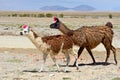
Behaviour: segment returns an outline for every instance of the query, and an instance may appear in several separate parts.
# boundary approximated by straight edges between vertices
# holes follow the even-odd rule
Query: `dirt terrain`
[[[117,55],[118,65],[115,65],[114,62],[113,58],[113,54],[111,54],[111,55],[108,62],[110,62],[105,67],[104,62],[106,54],[103,50],[102,52],[93,51],[95,58],[97,62],[97,64],[96,65],[92,65],[92,61],[90,57],[86,51],[84,51],[80,58],[78,62],[79,64],[79,70],[76,70],[76,68],[71,66],[72,65],[74,61],[74,58],[71,54],[71,60],[69,68],[67,73],[64,73],[63,71],[65,67],[65,61],[62,59],[64,58],[62,54],[59,54],[57,57],[57,63],[59,63],[61,67],[59,72],[56,71],[57,69],[53,62],[49,56],[48,57],[45,68],[45,71],[43,72],[38,72],[40,68],[42,62],[42,58],[40,53],[38,53],[39,51],[35,49],[13,49],[1,48],[0,51],[0,80],[114,80],[114,78],[119,78],[120,78],[120,56],[120,51],[118,48],[117,51]],[[116,79],[118,80],[120,79]]]
[[[116,66],[115,64],[112,52],[111,53],[109,60],[107,65],[104,65],[105,58],[106,56],[106,52],[103,45],[101,44],[96,48],[92,50],[94,56],[96,60],[96,65],[92,65],[92,60],[87,51],[85,49],[83,52],[78,61],[79,65],[79,70],[76,70],[76,68],[71,66],[72,65],[74,61],[74,58],[71,54],[71,60],[69,65],[68,72],[64,73],[65,66],[66,62],[65,62],[63,54],[58,54],[60,55],[56,56],[57,60],[57,64],[58,62],[61,67],[59,72],[56,71],[57,69],[50,57],[48,56],[45,66],[45,71],[43,72],[39,72],[40,67],[42,63],[42,56],[41,52],[36,49],[36,48],[26,36],[20,36],[19,33],[18,24],[29,23],[29,25],[34,25],[43,26],[41,27],[34,27],[34,29],[38,32],[40,36],[47,35],[62,34],[57,30],[53,30],[46,27],[44,26],[49,26],[51,19],[43,19],[33,18],[32,20],[28,18],[0,18],[0,80],[120,80],[120,29],[113,29],[115,34],[114,35],[113,42],[112,44],[116,47],[117,51],[116,50],[118,63]],[[70,19],[66,18],[68,19],[60,19],[63,20],[67,25],[71,26],[71,24],[75,26],[87,25],[94,25],[105,24],[106,21],[112,21],[116,27],[117,24],[118,25],[120,25],[119,22],[120,21],[118,18],[117,20],[111,19],[110,20],[106,19],[102,20],[96,19],[89,20],[83,19]],[[77,53],[78,48],[76,47],[74,47],[74,48]],[[91,24],[92,22],[96,22],[92,24]],[[17,27],[14,26],[18,25],[17,26]]]
[[[97,47],[97,48],[93,50],[94,55],[97,62],[97,64],[96,65],[92,65],[92,61],[87,51],[85,49],[84,51],[79,59],[78,64],[79,62],[79,70],[76,70],[76,68],[71,66],[72,65],[74,61],[74,58],[71,54],[71,60],[69,68],[67,73],[64,73],[65,63],[63,54],[59,54],[57,57],[56,55],[57,61],[61,67],[59,72],[56,71],[57,69],[53,62],[49,56],[48,57],[45,67],[45,71],[43,72],[38,72],[40,68],[42,61],[42,56],[41,52],[36,49],[36,48],[30,41],[27,37],[23,36],[18,36],[6,35],[2,36],[1,34],[0,39],[0,80],[120,80],[120,58],[120,50],[118,44],[116,44],[116,40],[113,42],[116,47],[118,47],[117,50],[117,55],[118,65],[115,65],[114,63],[113,54],[111,54],[108,63],[109,61],[108,65],[105,66],[104,63],[106,55],[106,53],[103,46],[101,45]],[[77,48],[75,46],[75,48],[77,52]],[[119,40],[117,40],[118,42],[119,44]]]

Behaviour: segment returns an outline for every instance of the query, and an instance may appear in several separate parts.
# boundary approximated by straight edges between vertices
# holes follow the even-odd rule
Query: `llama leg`
[[[112,50],[114,54],[114,58],[116,63],[117,63],[116,56],[116,52],[115,48],[111,45],[111,41],[107,38],[106,37],[103,41],[103,45],[105,46],[107,53],[106,59],[105,62],[105,66],[107,63],[108,59],[110,55],[110,50]]]
[[[57,67],[57,68],[59,72],[59,66],[56,62],[56,59],[54,54],[50,54],[51,57],[53,61]]]
[[[75,66],[76,64],[76,69],[79,70],[78,64],[77,59],[78,61],[78,56],[74,50],[72,48],[72,51],[71,51],[74,57],[75,57],[76,62]]]
[[[117,66],[117,64],[116,53],[116,51],[115,47],[112,46],[112,50],[114,55],[114,60]]]
[[[65,56],[67,60],[66,66],[64,72],[66,72],[68,67],[69,61],[70,63],[70,58],[69,54],[65,53]]]
[[[93,61],[93,64],[97,63],[96,62],[92,53],[90,48],[88,47],[86,47],[87,50]]]
[[[43,70],[44,65],[45,65],[47,54],[43,53],[43,63],[42,64],[39,72],[42,72]]]
[[[77,66],[76,65],[77,60],[81,54],[84,49],[84,47],[80,47],[78,51],[78,58],[77,57],[73,65],[73,66]]]
[[[107,54],[105,62],[105,66],[107,63],[108,59],[110,55],[110,49],[107,49]]]

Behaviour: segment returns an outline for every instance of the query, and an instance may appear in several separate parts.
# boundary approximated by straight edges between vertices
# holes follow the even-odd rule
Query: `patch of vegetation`
[[[24,14],[21,16],[26,17],[30,17],[30,14]]]
[[[53,14],[49,13],[48,14],[47,12],[46,17],[51,18],[49,17],[53,17]]]
[[[112,80],[120,80],[120,77],[115,77],[117,78],[113,78]]]
[[[31,14],[31,17],[37,17],[37,15],[35,14]]]
[[[61,18],[65,17],[64,16],[64,14],[60,13],[62,14],[49,13],[8,13],[10,14],[0,15],[1,16],[14,17],[34,17],[41,18],[45,17],[50,18],[54,16],[59,16]]]
[[[38,13],[38,17],[45,17],[45,14],[43,13],[39,14]]]
[[[63,77],[63,79],[61,80],[73,80],[69,77]]]
[[[112,14],[110,14],[108,15],[111,20],[112,18]]]
[[[14,58],[14,59],[7,60],[7,62],[12,62],[17,63],[24,62],[22,60]]]
[[[17,16],[16,12],[15,14],[12,14],[12,17],[17,17]],[[8,14],[8,16],[9,16],[9,15]]]
[[[59,14],[59,17],[62,18],[64,17],[64,14]]]

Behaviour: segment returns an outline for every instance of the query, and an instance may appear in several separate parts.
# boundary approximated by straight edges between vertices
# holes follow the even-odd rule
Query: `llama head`
[[[108,22],[104,25],[109,27],[112,28],[113,28],[113,24],[110,22]]]
[[[51,24],[50,23],[50,28],[52,28],[59,29],[60,25],[60,23],[59,19],[55,16],[54,15],[54,20],[55,22]]]
[[[24,35],[30,37],[28,38],[34,39],[38,37],[38,35],[32,30],[33,29],[29,27],[28,30],[28,32],[21,31],[20,34],[20,35]]]
[[[31,34],[32,30],[29,26],[28,28],[24,29],[23,27],[22,30],[20,33],[20,35],[24,35]]]
[[[22,27],[21,25],[22,31],[21,30],[20,35],[28,34],[30,27],[27,25],[23,25]]]

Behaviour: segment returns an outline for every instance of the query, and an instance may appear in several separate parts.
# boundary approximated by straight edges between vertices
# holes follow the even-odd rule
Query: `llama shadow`
[[[99,66],[100,65],[107,66],[111,64],[112,64],[114,63],[110,63],[106,62],[108,63],[102,62],[96,62],[95,64],[91,63],[83,64],[85,63],[79,64],[77,65],[80,66]],[[69,65],[69,67],[76,67],[73,65]],[[63,65],[63,67],[64,67],[64,66]]]
[[[102,62],[96,62],[95,64],[91,63],[86,64],[82,63],[84,64],[78,64],[78,66],[87,66],[85,65],[90,66],[99,66],[100,65],[107,66],[113,63],[110,63],[106,62],[108,63]]]
[[[59,72],[57,73],[61,72],[66,73],[70,73],[72,71],[68,71],[64,72],[64,70],[59,70],[61,71],[56,70],[44,71],[40,72],[36,70],[24,70],[21,72],[26,72],[30,73],[28,72],[33,73],[44,73],[55,72]]]
[[[24,70],[21,72],[29,72],[34,73],[38,73],[38,71],[36,70]]]

